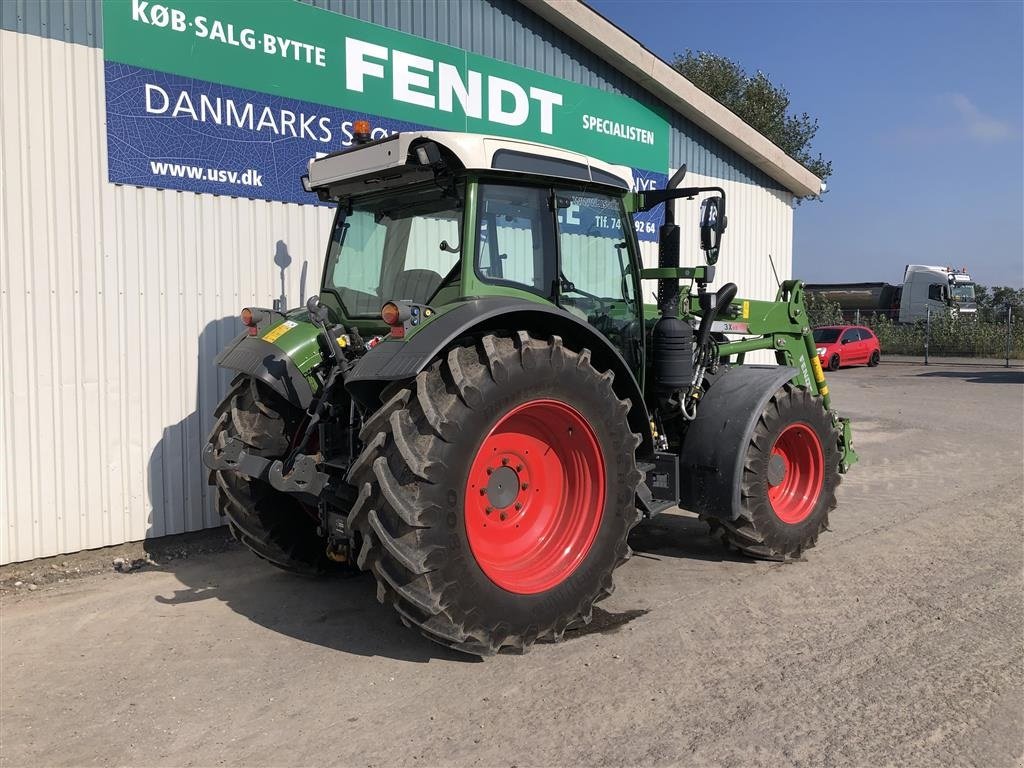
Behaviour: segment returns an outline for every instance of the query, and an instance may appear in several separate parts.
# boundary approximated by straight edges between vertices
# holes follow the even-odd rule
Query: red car
[[[832,372],[842,366],[857,364],[866,364],[873,367],[880,363],[880,345],[878,339],[870,329],[862,326],[827,326],[814,329],[813,334],[818,356],[823,366]]]

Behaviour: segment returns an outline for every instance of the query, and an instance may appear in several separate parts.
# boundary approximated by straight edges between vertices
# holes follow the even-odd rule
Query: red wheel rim
[[[466,487],[465,524],[471,550],[482,571],[498,586],[513,593],[533,594],[549,590],[566,580],[586,557],[601,525],[605,496],[605,462],[594,431],[580,413],[565,403],[544,399],[521,404],[503,416],[484,439],[470,469]]]
[[[812,428],[802,422],[789,425],[778,437],[772,447],[768,473],[768,499],[777,517],[784,522],[790,524],[800,523],[809,516],[816,506],[824,480],[824,457],[820,440]]]

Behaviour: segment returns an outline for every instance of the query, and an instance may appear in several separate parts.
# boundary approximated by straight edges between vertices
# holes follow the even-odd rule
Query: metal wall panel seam
[[[13,464],[14,442],[12,421],[13,415],[9,402],[13,401],[14,343],[9,333],[2,333],[0,339],[0,424],[0,505],[0,558],[9,559],[14,553],[15,524],[10,516],[14,507],[13,488]],[[13,209],[13,204],[9,199],[9,187],[13,188],[12,173],[8,155],[14,153],[15,142],[11,139],[7,116],[12,113],[9,92],[10,87],[9,79],[3,77],[0,81],[0,321],[6,329],[12,328],[13,285],[12,280],[13,227],[8,218]],[[7,59],[8,48],[0,49],[0,67],[8,69]]]
[[[28,475],[31,479],[32,499],[37,502],[28,507],[31,514],[30,533],[33,551],[46,548],[39,514],[40,509],[52,505],[44,487],[42,468],[51,464],[43,461],[41,441],[29,438],[31,464]],[[38,345],[29,352],[30,364],[23,375],[30,371],[37,377],[35,384],[27,381],[29,421],[34,435],[43,434],[41,399],[45,395],[49,372],[45,368],[45,358],[50,345]],[[45,179],[50,178],[46,171],[46,159],[45,132],[34,135],[25,129],[26,158],[40,157],[43,172],[35,178],[27,179],[28,183],[21,188],[29,190],[29,200],[45,200]],[[26,307],[26,317],[34,330],[42,329],[36,313],[42,288],[39,284],[38,273],[33,271]],[[42,72],[38,59],[41,48],[37,40],[30,40],[24,47],[25,61],[22,72]],[[27,251],[34,259],[42,251],[45,259],[45,252],[38,241],[45,243],[47,226],[27,228],[29,244]],[[42,106],[34,101],[34,97],[41,97],[46,91],[26,88],[24,92],[25,113],[42,115]],[[34,146],[33,140],[43,144]]]
[[[66,318],[75,316],[74,310],[79,303],[82,255],[80,239],[81,226],[76,205],[72,203],[78,192],[78,169],[69,154],[70,116],[75,114],[73,52],[71,56],[61,55],[52,49],[46,52],[51,71],[60,74],[63,100],[56,102],[53,118],[55,167],[67,169],[66,185],[54,184],[50,189],[55,216],[54,225],[68,226],[70,230],[69,247],[66,253],[59,253],[56,246],[52,255],[53,271],[51,292],[55,325],[55,336],[64,339],[70,334],[77,342],[78,328],[67,328]],[[55,477],[59,478],[59,503],[56,512],[57,547],[61,549],[81,548],[78,539],[70,528],[69,511],[77,506],[78,491],[81,487],[81,465],[77,443],[81,439],[83,411],[73,399],[69,402],[67,395],[76,393],[82,378],[80,348],[76,342],[69,356],[65,345],[54,345],[54,369],[60,385],[57,395],[57,424],[73,427],[73,438],[60,441],[60,462]],[[66,268],[60,263],[68,257],[72,263]],[[58,210],[67,214],[67,220],[62,222]]]
[[[15,149],[20,143],[17,131],[9,126],[11,116],[17,114],[17,83],[10,78],[0,78],[0,320],[8,330],[13,327],[15,297],[13,260],[10,255],[15,251],[16,223],[9,220],[14,211],[13,202],[9,198],[9,191],[15,187],[15,167],[20,182],[20,159]],[[4,504],[0,509],[0,557],[11,558],[16,551],[16,527],[13,510],[15,506],[14,487],[15,465],[13,436],[15,413],[13,406],[15,388],[13,383],[15,347],[19,342],[6,332],[0,339],[0,407],[0,440],[4,449],[0,459],[3,475],[0,479],[0,500]],[[10,56],[17,40],[6,40],[7,44],[0,48],[0,67],[5,71],[17,70],[17,66]]]
[[[12,431],[19,436],[20,449],[15,453],[16,469],[12,476],[18,478],[15,504],[9,512],[16,523],[16,547],[18,552],[34,551],[33,500],[37,498],[34,454],[35,444],[20,437],[32,434],[34,428],[32,405],[33,396],[26,371],[35,369],[33,345],[27,333],[12,333],[11,337],[21,342],[22,364],[15,364],[9,371],[13,388]],[[16,276],[12,288],[16,285],[19,294],[17,309],[11,314],[12,329],[27,330],[29,309],[33,289],[29,262],[23,255],[33,252],[31,221],[22,199],[32,191],[26,172],[28,142],[27,137],[28,103],[27,84],[23,78],[17,77],[16,82],[16,108],[2,111],[12,116],[18,138],[17,194],[20,216],[16,225],[20,243],[20,275]],[[16,37],[16,71],[24,72],[28,70],[29,41]]]

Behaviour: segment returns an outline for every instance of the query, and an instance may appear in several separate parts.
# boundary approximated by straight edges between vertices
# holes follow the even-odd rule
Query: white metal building
[[[112,130],[122,115],[114,92],[123,60],[104,55],[121,45],[103,21],[133,10],[130,4],[49,1],[0,3],[0,356],[0,564],[220,525],[198,454],[227,379],[212,366],[214,357],[238,331],[237,311],[247,304],[269,305],[275,297],[296,306],[317,288],[332,209],[317,205],[177,189],[146,181],[127,183],[121,175],[120,143],[132,138]],[[735,280],[745,295],[769,299],[775,292],[769,253],[783,279],[791,273],[793,197],[818,194],[820,180],[609,22],[576,0],[419,0],[399,3],[316,0],[301,13],[342,14],[369,36],[402,33],[500,68],[510,65],[630,101],[665,117],[665,175],[686,162],[690,183],[720,183],[728,192],[730,221],[718,281]],[[684,247],[697,241],[695,211],[679,208]],[[258,6],[210,1],[210,15],[238,16]],[[133,61],[134,66],[159,71],[168,65],[154,53],[154,62]],[[175,27],[174,1],[163,7],[168,31]],[[644,252],[653,267],[656,245],[648,241]],[[165,17],[152,15],[144,21],[153,26]]]

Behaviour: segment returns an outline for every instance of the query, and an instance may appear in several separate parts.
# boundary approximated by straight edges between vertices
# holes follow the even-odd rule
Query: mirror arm
[[[718,192],[722,199],[721,214],[725,214],[726,208],[725,204],[726,196],[725,190],[717,186],[707,187],[689,187],[673,189],[652,190],[638,193],[638,203],[637,212],[647,211],[661,203],[671,200],[683,198],[692,198],[699,194],[707,192]]]

